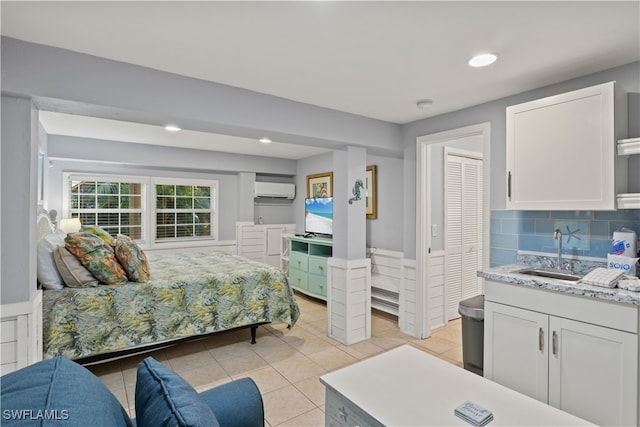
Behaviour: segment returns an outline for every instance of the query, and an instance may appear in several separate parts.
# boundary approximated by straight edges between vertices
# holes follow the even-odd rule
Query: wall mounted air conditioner
[[[290,199],[288,200],[294,199],[295,195],[295,184],[291,183],[265,182],[255,182],[254,193],[254,198],[269,198]]]

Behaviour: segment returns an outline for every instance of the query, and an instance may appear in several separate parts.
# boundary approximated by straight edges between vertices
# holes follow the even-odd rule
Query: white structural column
[[[328,260],[327,294],[328,322],[328,336],[348,345],[370,338],[371,332],[371,262],[366,256],[366,210],[364,189],[360,189],[361,200],[348,201],[355,196],[353,189],[357,181],[365,182],[366,166],[366,149],[357,147],[348,147],[346,151],[334,151],[334,173],[333,190],[334,202],[333,257]]]

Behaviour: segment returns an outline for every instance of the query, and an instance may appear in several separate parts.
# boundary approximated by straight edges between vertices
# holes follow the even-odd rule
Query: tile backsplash
[[[626,210],[618,211],[491,211],[491,266],[496,266],[517,263],[517,250],[541,252],[552,254],[557,254],[557,241],[553,237],[554,228],[560,229],[563,234],[563,254],[605,258],[611,249],[611,238],[614,231],[624,227],[634,230],[640,237],[640,210]]]

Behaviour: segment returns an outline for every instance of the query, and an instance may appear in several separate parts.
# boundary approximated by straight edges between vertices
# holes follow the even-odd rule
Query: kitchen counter
[[[640,306],[640,292],[635,292],[617,288],[607,288],[543,277],[520,274],[518,272],[531,267],[530,265],[514,264],[501,266],[492,268],[478,272],[478,276],[487,279],[500,282],[513,284],[531,288],[545,289],[550,291],[587,297]]]

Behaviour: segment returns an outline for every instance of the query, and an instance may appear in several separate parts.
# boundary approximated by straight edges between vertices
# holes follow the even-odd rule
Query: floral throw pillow
[[[84,232],[69,233],[65,239],[65,246],[80,262],[84,266],[90,271],[93,276],[101,282],[108,285],[113,285],[122,284],[127,282],[127,276],[125,271],[116,258],[113,248],[107,244],[100,238],[92,234]]]
[[[126,272],[129,280],[135,282],[146,282],[150,275],[148,262],[145,254],[135,242],[135,241],[128,236],[120,234],[114,240],[113,245],[116,257]]]
[[[82,227],[81,231],[92,234],[98,237],[108,244],[113,244],[113,237],[105,230],[101,227],[92,225],[86,225]]]

